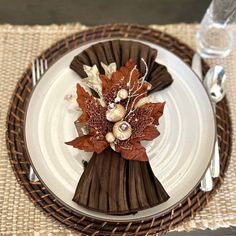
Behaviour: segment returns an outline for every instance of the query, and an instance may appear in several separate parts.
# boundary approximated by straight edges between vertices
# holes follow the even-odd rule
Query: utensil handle
[[[205,175],[201,181],[201,184],[200,189],[205,192],[208,192],[212,190],[213,188],[213,182],[212,180],[210,168],[208,168],[205,174]]]
[[[211,174],[213,178],[219,177],[220,173],[220,160],[219,147],[218,140],[216,139],[214,151],[214,155],[211,163]]]
[[[32,167],[30,165],[29,173],[28,177],[31,182],[37,182],[38,180],[38,179],[35,173],[34,172]]]
[[[217,137],[216,138],[214,149],[214,154],[212,159],[210,168],[211,170],[211,176],[214,178],[219,177],[220,171],[220,160],[219,145]],[[216,115],[216,105],[217,104],[213,103],[213,108]]]

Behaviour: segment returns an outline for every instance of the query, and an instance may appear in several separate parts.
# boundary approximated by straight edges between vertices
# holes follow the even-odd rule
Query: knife
[[[203,80],[202,69],[201,57],[200,56],[198,53],[195,53],[192,59],[192,66],[191,64],[192,69],[197,75],[201,81]]]
[[[192,69],[196,74],[201,81],[201,82],[203,81],[202,66],[201,58],[199,54],[197,53],[195,53],[192,59],[192,63],[191,67]],[[211,191],[213,187],[213,183],[211,175],[210,167],[209,167],[206,172],[204,176],[201,181],[201,184],[200,189],[205,192]]]

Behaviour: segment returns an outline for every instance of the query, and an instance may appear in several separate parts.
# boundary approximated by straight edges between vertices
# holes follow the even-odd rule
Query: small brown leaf
[[[124,80],[125,79],[122,73],[118,70],[119,71],[114,72],[111,77],[111,85],[113,86],[117,84],[119,84],[122,79]]]
[[[88,135],[83,135],[85,136],[78,137],[71,141],[65,143],[68,145],[70,145],[74,147],[75,148],[76,148],[89,152],[93,152],[94,150],[94,145],[92,141],[92,137],[94,136]]]
[[[151,103],[153,108],[151,116],[153,117],[155,121],[154,120],[154,124],[158,125],[159,123],[159,119],[163,114],[165,103],[165,102],[161,103]]]
[[[144,161],[148,161],[148,156],[147,156],[145,148],[139,143],[141,142],[135,142],[132,147],[132,149],[124,149],[121,147],[120,146],[116,147],[117,149],[117,151],[121,152],[122,157],[125,159],[129,160]]]
[[[126,64],[123,68],[122,66],[119,71],[126,80],[126,82],[129,82],[129,79],[130,81],[130,87],[134,89],[132,90],[135,91],[138,87],[138,81],[139,83],[140,74],[138,70],[137,69],[133,70],[133,67],[134,69],[135,63],[131,58]],[[130,77],[131,73],[132,69],[133,71],[132,74],[131,79]]]
[[[65,143],[68,145],[70,145],[74,147],[88,152],[92,152],[101,153],[105,148],[109,146],[109,144],[104,140],[98,140],[92,135],[83,135],[85,136],[78,137],[71,141]]]
[[[90,95],[89,94],[89,93],[85,91],[83,87],[79,84],[77,84],[77,101],[79,105],[79,106],[82,110],[82,113],[78,120],[80,122],[84,122],[88,121],[89,116],[88,115],[88,111],[87,113],[88,109],[87,108],[86,101],[90,100],[94,100],[94,98]]]
[[[135,138],[132,140],[131,141],[131,142],[136,141],[134,142],[144,140],[150,141],[154,139],[160,135],[160,133],[155,126],[156,125],[149,125],[151,126],[147,126],[144,130],[142,134],[143,135],[138,136],[140,137]]]
[[[94,150],[96,153],[100,153],[106,148],[109,146],[108,142],[104,140],[95,140],[94,143]]]
[[[156,125],[151,125],[149,126],[144,130],[143,135],[144,133],[143,140],[152,140],[159,136],[160,134],[160,133],[155,126]]]
[[[102,82],[102,93],[104,94],[108,93],[106,92],[109,91],[110,87],[110,83],[111,83],[109,78],[105,75],[101,75],[101,73],[99,76]]]
[[[164,105],[165,107],[165,102],[161,103],[162,102],[157,103],[148,103],[144,104],[138,108],[143,109],[147,109],[152,111],[151,114],[151,116],[154,120],[153,124],[154,124],[158,125],[159,123],[159,118],[163,115]]]

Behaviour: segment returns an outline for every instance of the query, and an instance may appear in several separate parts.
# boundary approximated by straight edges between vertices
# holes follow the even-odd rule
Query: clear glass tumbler
[[[230,30],[230,23],[234,22],[236,18],[236,0],[213,0],[210,5],[205,14],[201,22],[200,27],[196,35],[196,41],[197,49],[201,56],[206,58],[223,57],[227,56],[230,52],[232,47],[233,41],[233,36]]]

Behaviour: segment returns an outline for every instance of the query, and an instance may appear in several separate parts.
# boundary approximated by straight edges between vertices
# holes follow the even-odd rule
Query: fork
[[[32,80],[33,88],[35,87],[37,83],[41,78],[42,76],[48,68],[47,60],[45,59],[37,59],[32,62]],[[31,165],[30,164],[29,175],[28,173],[28,178],[30,181],[31,182],[37,182],[38,180],[38,179]]]

